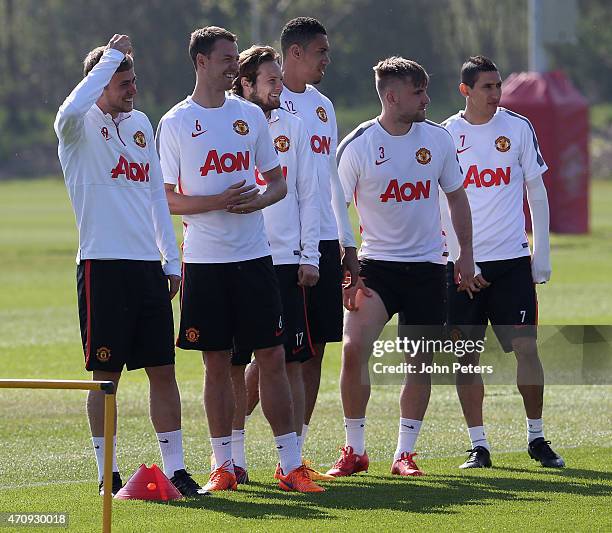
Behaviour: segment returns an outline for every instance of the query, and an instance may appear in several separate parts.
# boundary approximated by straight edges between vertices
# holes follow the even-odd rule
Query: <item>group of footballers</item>
[[[236,35],[214,25],[193,31],[188,48],[197,75],[193,93],[163,115],[155,135],[147,117],[132,106],[137,91],[131,40],[125,35],[115,35],[106,46],[93,49],[84,60],[84,77],[60,107],[55,123],[60,159],[79,232],[77,279],[80,326],[86,367],[96,380],[119,382],[122,370],[144,368],[150,381],[150,415],[159,443],[165,473],[184,496],[197,497],[248,482],[245,448],[245,421],[258,401],[271,427],[279,459],[274,476],[285,491],[323,492],[319,483],[369,469],[365,442],[366,409],[370,394],[368,363],[374,341],[394,314],[399,314],[400,331],[427,326],[440,331],[446,323],[454,338],[481,338],[489,320],[505,350],[517,354],[517,380],[527,413],[529,455],[548,467],[564,467],[563,460],[551,449],[542,429],[543,374],[536,347],[537,304],[534,283],[546,282],[551,274],[548,229],[548,202],[541,174],[547,170],[528,119],[500,107],[501,77],[494,63],[480,55],[470,58],[462,67],[460,91],[466,97],[466,109],[439,125],[426,120],[428,74],[418,63],[397,56],[384,59],[374,67],[376,88],[382,104],[381,115],[360,125],[339,144],[333,103],[316,89],[330,61],[328,36],[323,25],[314,18],[298,17],[283,26],[280,55],[273,47],[254,45],[239,54]],[[210,479],[203,489],[186,470],[183,457],[180,398],[174,370],[175,346],[171,300],[180,291],[181,315],[176,347],[202,352],[205,369],[204,402],[212,449]],[[340,382],[346,440],[340,458],[327,473],[316,472],[302,454],[317,398],[326,343],[344,341]],[[400,396],[399,436],[391,473],[404,476],[424,475],[414,461],[415,447],[432,389],[429,374],[407,375]],[[480,375],[457,373],[457,388],[472,445],[463,468],[492,466],[482,416],[484,389]],[[87,409],[102,492],[103,456],[103,393],[89,392]],[[522,208],[525,184],[534,228],[534,251],[530,253]],[[354,199],[363,240],[358,257],[347,208]],[[183,216],[182,269],[170,215]],[[122,488],[114,441],[112,493]],[[461,358],[462,365],[478,364],[478,352]],[[416,362],[432,362],[433,353],[419,353]]]

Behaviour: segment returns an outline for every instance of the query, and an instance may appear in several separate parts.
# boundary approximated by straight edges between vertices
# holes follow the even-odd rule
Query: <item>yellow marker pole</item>
[[[110,381],[66,380],[26,379],[0,379],[0,388],[54,389],[59,390],[74,389],[78,390],[105,391],[104,422],[104,473],[103,522],[103,533],[111,533],[112,495],[112,462],[115,408],[115,390],[114,383]]]
[[[115,397],[114,390],[110,393],[106,390],[104,408],[104,470],[103,487],[104,491],[103,502],[103,533],[111,533],[112,499],[112,481],[113,473],[112,468],[114,427],[115,409]]]
[[[107,381],[73,380],[59,380],[37,379],[0,379],[0,388],[18,388],[41,389],[66,389],[89,390],[100,391],[105,390],[111,385],[114,394],[114,383]]]

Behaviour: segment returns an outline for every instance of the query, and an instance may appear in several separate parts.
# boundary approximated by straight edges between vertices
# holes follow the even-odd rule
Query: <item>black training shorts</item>
[[[298,285],[298,271],[299,265],[295,264],[274,265],[280,289],[282,303],[284,327],[286,334],[286,339],[284,346],[286,362],[304,362],[312,357],[313,353],[312,344],[310,340],[310,330],[306,313],[305,298],[305,289]],[[232,364],[237,366],[246,365],[251,361],[252,349],[248,347],[243,347],[236,345],[232,353]]]
[[[307,303],[307,313],[309,319],[312,343],[319,344],[330,342],[338,342],[342,340],[343,331],[342,274],[339,240],[322,240],[319,244],[320,257],[319,264],[319,280],[317,284],[306,291]]]
[[[117,260],[87,260],[81,261],[77,268],[77,281],[78,303],[81,333],[86,369],[90,371],[97,370],[120,372],[124,365],[130,370],[141,368],[173,364],[175,357],[173,340],[174,334],[173,316],[167,280],[159,261]]]
[[[183,263],[183,282],[181,294],[181,316],[179,333],[176,345],[185,350],[215,351],[233,350],[234,341],[240,346],[250,346],[255,349],[277,346],[284,343],[285,335],[279,286],[270,255],[250,260],[228,263]]]
[[[476,341],[484,338],[487,324],[489,320],[505,353],[513,351],[512,339],[522,337],[536,337],[537,313],[537,297],[531,271],[531,258],[526,256],[512,259],[482,262],[477,263],[484,279],[492,284],[474,295],[474,299],[470,299],[466,292],[457,292],[453,277],[453,264],[449,262],[447,276],[448,328],[452,338],[464,338]]]
[[[389,319],[398,312],[398,326],[431,326],[435,330],[423,329],[428,335],[434,333],[439,334],[439,326],[444,325],[445,315],[445,265],[428,262],[398,262],[369,259],[360,259],[360,275],[367,287],[376,291],[384,303]]]

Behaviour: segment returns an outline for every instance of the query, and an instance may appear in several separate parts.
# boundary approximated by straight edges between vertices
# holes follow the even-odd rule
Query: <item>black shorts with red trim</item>
[[[182,349],[206,351],[231,351],[235,342],[240,346],[249,346],[258,349],[282,345],[285,340],[285,335],[279,286],[270,255],[250,260],[227,263],[184,263],[181,296],[181,314],[180,327],[176,345]]]
[[[320,259],[319,264],[319,280],[317,284],[306,291],[307,303],[307,310],[311,331],[311,337],[313,344],[321,344],[329,342],[338,342],[342,340],[343,330],[343,318],[342,285],[343,276],[341,262],[339,240],[322,240],[319,244]]]
[[[484,338],[487,325],[489,321],[505,353],[513,352],[512,343],[513,339],[523,337],[537,337],[537,297],[531,271],[531,258],[527,256],[505,260],[477,262],[484,279],[492,284],[474,295],[474,299],[470,299],[466,292],[457,292],[453,277],[453,263],[449,263],[447,269],[448,329],[452,338],[457,339],[462,338],[476,341]]]
[[[437,336],[441,335],[445,317],[445,265],[428,262],[399,262],[370,259],[360,259],[360,275],[364,280],[365,285],[375,291],[379,295],[385,306],[389,318],[398,313],[398,323],[404,334],[411,335],[404,326],[428,326],[413,333],[418,336],[422,333]]]
[[[77,281],[78,303],[81,333],[86,369],[90,371],[97,370],[120,372],[125,365],[128,370],[172,364],[175,360],[173,317],[167,279],[159,261],[117,260],[87,260],[81,261],[77,268]]]
[[[310,337],[310,329],[306,312],[304,288],[298,285],[298,264],[287,264],[285,265],[275,265],[274,269],[278,280],[282,303],[284,328],[286,333],[286,339],[284,346],[286,363],[297,362],[305,362],[313,356],[313,349]],[[252,349],[242,347],[236,344],[232,354],[232,364],[237,366],[246,365],[251,361]]]

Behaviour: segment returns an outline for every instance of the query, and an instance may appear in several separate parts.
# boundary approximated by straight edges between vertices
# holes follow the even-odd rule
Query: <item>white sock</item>
[[[235,465],[246,469],[245,446],[245,429],[241,429],[239,430],[232,430],[232,437],[231,452],[233,461]]]
[[[225,437],[210,438],[210,442],[212,447],[216,465],[219,469],[222,465],[227,470],[233,473],[234,469],[232,461],[232,435]]]
[[[529,443],[538,438],[544,438],[543,427],[543,422],[542,418],[538,419],[531,419],[527,418],[527,429],[528,443]]]
[[[301,458],[302,456],[303,458],[303,436],[301,435],[297,435],[297,438],[298,452]]]
[[[475,426],[473,427],[468,427],[468,431],[471,443],[472,449],[480,445],[490,451],[490,446],[487,440],[485,432],[484,426]]]
[[[102,481],[103,476],[104,464],[104,437],[92,437],[92,441],[96,458],[97,467],[98,471],[98,482]],[[113,463],[112,472],[118,472],[119,470],[117,465],[116,446],[116,435],[113,438]]]
[[[345,445],[353,447],[353,452],[358,455],[363,455],[365,451],[365,426],[366,418],[353,419],[344,418],[345,434],[346,436]]]
[[[275,437],[274,438],[280,461],[281,469],[285,475],[302,465],[301,457],[298,450],[296,432],[292,432],[287,434]]]
[[[394,460],[398,460],[404,452],[410,453],[414,452],[416,442],[422,425],[422,421],[418,420],[404,418],[400,418],[397,446],[394,456]]]
[[[300,434],[302,451],[305,443],[309,428],[310,427],[306,424],[303,424],[302,429],[301,436]]]
[[[174,431],[157,433],[157,437],[163,462],[164,474],[169,478],[174,476],[175,471],[185,469],[182,441],[182,430],[179,429]]]

